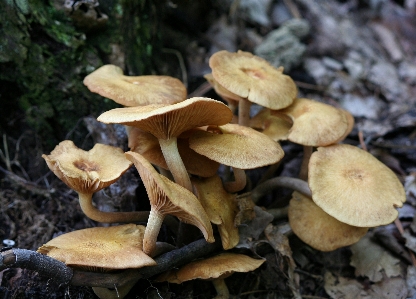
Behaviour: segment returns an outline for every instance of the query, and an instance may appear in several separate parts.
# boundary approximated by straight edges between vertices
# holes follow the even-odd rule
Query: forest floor
[[[174,6],[177,27],[168,32],[172,46],[180,50],[166,50],[176,76],[187,81],[189,94],[220,99],[205,83],[203,75],[210,72],[207,59],[218,50],[236,51],[240,49],[257,54],[277,66],[284,66],[285,72],[293,78],[299,90],[299,97],[310,98],[348,110],[355,118],[354,129],[344,142],[369,149],[367,150],[396,173],[406,190],[407,200],[399,211],[399,218],[394,224],[373,228],[356,244],[329,252],[322,252],[309,247],[293,234],[286,234],[288,220],[284,217],[273,220],[258,213],[256,224],[250,223],[251,230],[242,230],[239,250],[253,252],[265,258],[267,263],[256,271],[246,274],[237,273],[225,279],[231,294],[239,298],[379,298],[416,298],[416,179],[416,1],[368,1],[350,0],[344,1],[270,0],[232,1],[228,9],[221,10],[218,6],[208,7],[216,12],[206,11],[207,3]],[[2,137],[0,168],[0,241],[6,246],[34,250],[57,235],[75,230],[100,225],[83,215],[75,192],[71,191],[48,170],[41,156],[43,153],[36,136],[25,130],[18,139]],[[0,298],[97,298],[90,287],[56,286],[50,278],[40,276],[34,271],[16,268],[0,271]],[[195,281],[178,285],[154,282],[148,279],[139,281],[126,298],[209,298],[216,296],[211,282]],[[146,202],[130,202],[133,197],[144,198],[145,191],[137,174],[131,169],[115,188],[100,195],[99,204],[101,208],[126,210],[133,209],[146,209]],[[296,176],[302,157],[302,147],[282,141],[286,156],[274,175]],[[79,127],[87,128],[89,134],[83,137],[86,145],[96,142],[101,132],[116,135],[119,127],[105,128],[97,124],[93,118],[85,118],[78,122],[68,137],[84,132]],[[289,190],[277,189],[264,198],[257,204],[265,209],[284,207],[288,201]],[[247,172],[253,184],[259,180],[265,169]],[[107,199],[108,195],[118,194],[116,201],[109,203]],[[117,143],[126,149],[126,139],[118,139]],[[193,31],[189,29],[195,23],[201,23]],[[274,198],[282,198],[277,204]]]

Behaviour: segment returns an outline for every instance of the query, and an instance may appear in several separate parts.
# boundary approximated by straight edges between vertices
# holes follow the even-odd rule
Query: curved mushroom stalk
[[[194,194],[185,188],[171,181],[158,173],[148,161],[144,157],[137,153],[130,151],[126,153],[126,157],[134,163],[142,179],[144,185],[148,194],[151,206],[151,211],[145,233],[143,250],[152,257],[156,248],[156,240],[163,220],[166,215],[176,216],[180,220],[198,227],[201,231],[208,242],[214,242],[213,231],[209,219],[201,204]]]
[[[121,223],[134,222],[145,221],[148,219],[149,213],[148,211],[138,212],[105,212],[101,211],[95,207],[92,203],[92,194],[84,193],[78,193],[80,206],[84,214],[89,218],[93,220],[98,222],[111,223]]]
[[[236,193],[239,191],[243,190],[246,185],[247,181],[247,177],[245,172],[244,170],[239,168],[233,167],[234,177],[234,181],[224,183],[224,188],[227,192],[232,193]]]
[[[86,216],[96,221],[109,223],[120,222],[126,222],[145,221],[148,215],[148,212],[102,212],[92,205],[92,198],[93,194],[117,181],[121,175],[133,164],[125,158],[123,151],[119,148],[102,144],[97,144],[89,151],[85,151],[76,147],[74,143],[69,140],[65,140],[55,147],[50,155],[42,155],[48,166],[54,173],[59,178],[68,186],[78,193],[81,207]]]

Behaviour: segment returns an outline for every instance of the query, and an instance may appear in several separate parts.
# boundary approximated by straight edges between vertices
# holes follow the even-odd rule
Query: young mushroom
[[[167,215],[175,216],[184,222],[198,227],[203,234],[207,242],[214,242],[212,227],[208,217],[201,204],[192,192],[181,186],[171,181],[162,175],[160,175],[144,157],[137,153],[130,151],[126,153],[126,157],[134,163],[140,175],[149,197],[151,209],[143,241],[143,251],[150,256],[154,254],[156,247],[156,242],[158,234],[164,218]]]
[[[228,299],[230,296],[229,291],[224,279],[236,272],[248,272],[253,271],[261,266],[265,261],[265,259],[255,259],[243,254],[229,253],[224,253],[211,257],[195,261],[188,264],[177,270],[172,270],[158,277],[156,280],[160,282],[165,281],[172,283],[180,284],[186,281],[197,279],[209,280],[212,281],[217,293],[216,299]]]
[[[324,147],[319,147],[317,151],[312,154],[309,163],[309,172],[308,181],[312,194],[313,201],[328,214],[342,222],[353,226],[366,227],[374,227],[391,223],[398,217],[397,207],[401,207],[406,199],[405,190],[395,173],[369,153],[352,145],[342,144],[337,144]]]
[[[178,150],[177,139],[180,134],[188,130],[198,127],[209,125],[222,125],[231,121],[232,117],[232,113],[228,107],[221,102],[209,98],[195,97],[173,105],[150,105],[138,107],[119,108],[108,111],[99,116],[98,120],[105,123],[117,123],[137,127],[157,137],[165,160],[176,182],[190,191],[192,191],[192,187],[189,176]]]
[[[358,227],[349,225],[338,220],[326,213],[320,208],[308,197],[298,192],[294,192],[290,201],[288,211],[289,223],[294,233],[304,242],[314,248],[321,251],[332,251],[341,247],[348,246],[359,241],[368,231],[368,227]]]
[[[123,151],[119,148],[102,144],[95,144],[91,150],[87,151],[80,149],[70,140],[66,140],[59,143],[49,155],[42,155],[51,171],[69,187],[78,193],[80,206],[86,216],[96,221],[109,223],[124,222],[145,221],[148,216],[148,212],[104,212],[97,209],[92,202],[92,197],[95,192],[107,187],[117,181],[122,174],[133,164],[125,158]]]
[[[180,102],[186,99],[187,92],[186,88],[182,82],[175,78],[167,76],[157,76],[153,75],[141,76],[124,76],[121,68],[114,65],[104,65],[85,77],[84,84],[88,87],[90,91],[97,93],[104,97],[108,98],[124,106],[139,106],[151,104],[171,104]]]
[[[212,70],[212,75],[216,82],[230,92],[240,97],[239,104],[239,124],[245,126],[249,126],[249,112],[252,101],[264,107],[276,110],[285,108],[291,104],[297,95],[297,89],[293,80],[288,76],[283,74],[283,68],[276,69],[265,60],[248,52],[239,51],[235,53],[224,51],[217,52],[210,57],[209,64]]]

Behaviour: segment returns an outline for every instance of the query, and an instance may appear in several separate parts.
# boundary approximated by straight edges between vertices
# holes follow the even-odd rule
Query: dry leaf
[[[237,244],[236,248],[251,248],[254,241],[258,240],[259,236],[263,233],[268,224],[273,221],[273,215],[263,210],[259,207],[255,205],[254,210],[256,217],[248,222],[239,226],[239,230],[240,240],[239,244]]]
[[[352,255],[350,264],[356,268],[355,273],[356,276],[365,276],[374,282],[382,281],[384,273],[388,278],[401,275],[400,261],[392,256],[390,253],[380,246],[372,241],[369,236],[365,236],[358,242],[350,246],[353,255]]]
[[[416,267],[414,266],[408,266],[407,270],[406,281],[407,289],[408,293],[407,296],[411,298],[414,298],[416,294]]]

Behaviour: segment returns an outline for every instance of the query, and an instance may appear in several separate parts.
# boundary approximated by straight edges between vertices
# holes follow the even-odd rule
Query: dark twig
[[[65,285],[72,284],[72,285],[111,288],[115,285],[120,286],[130,282],[141,278],[146,279],[166,271],[172,268],[186,264],[195,259],[203,257],[216,251],[221,248],[221,244],[220,239],[213,243],[207,243],[203,238],[176,250],[171,251],[156,258],[157,266],[147,267],[139,269],[130,269],[109,273],[102,273],[74,270],[59,261],[37,252],[23,249],[7,249],[0,253],[0,271],[9,268],[23,268],[36,271],[40,274],[51,278],[61,285]]]

